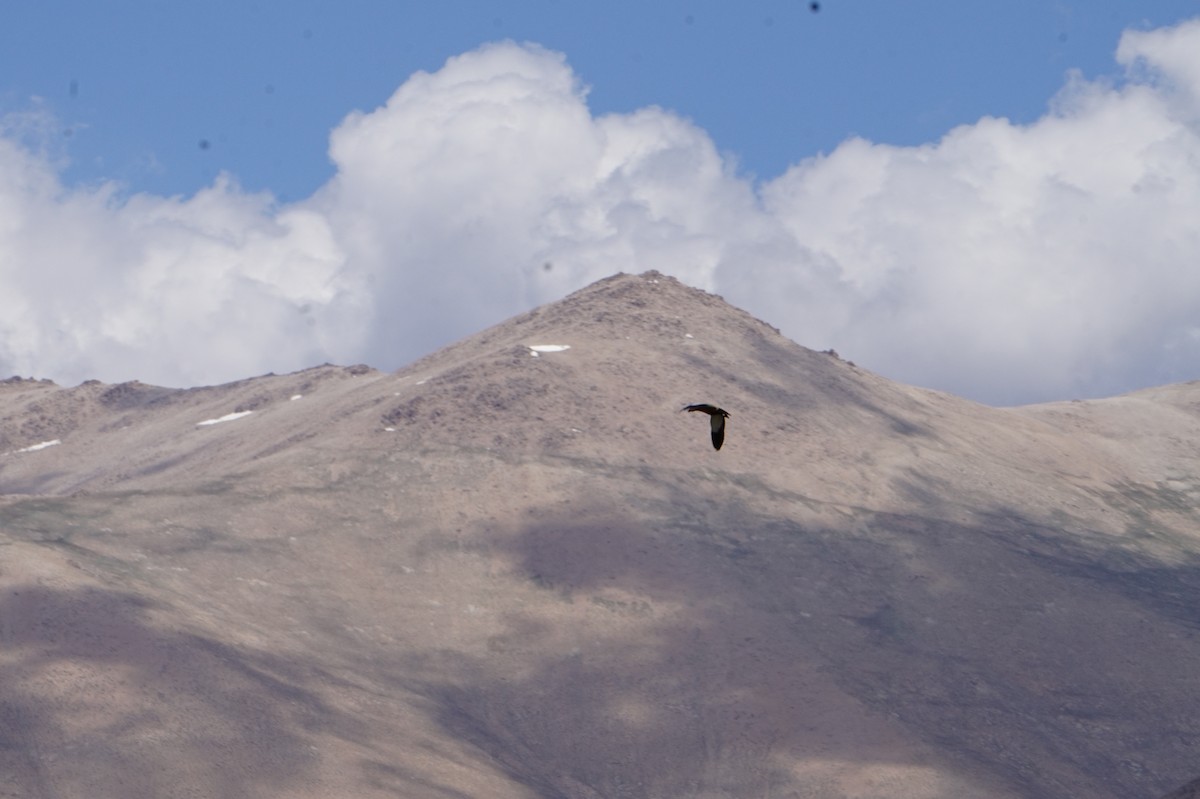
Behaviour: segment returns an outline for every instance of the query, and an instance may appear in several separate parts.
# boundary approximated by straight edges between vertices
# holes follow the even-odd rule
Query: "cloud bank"
[[[65,186],[59,159],[37,146],[29,118],[0,122],[0,373],[45,376],[69,384],[92,378],[194,386],[332,361],[396,368],[442,345],[617,271],[661,270],[740,305],[807,347],[828,348],[890,377],[998,404],[1109,394],[1200,375],[1200,19],[1167,29],[1125,33],[1116,50],[1121,80],[1092,82],[1071,74],[1041,120],[1024,126],[991,117],[950,131],[938,142],[904,148],[854,139],[758,184],[740,176],[701,128],[662,108],[593,117],[584,87],[561,55],[530,45],[496,43],[450,59],[438,72],[414,74],[378,110],[351,113],[331,134],[329,153],[337,172],[314,196],[290,206],[241,190],[230,175],[188,198],[122,194],[119,186]]]

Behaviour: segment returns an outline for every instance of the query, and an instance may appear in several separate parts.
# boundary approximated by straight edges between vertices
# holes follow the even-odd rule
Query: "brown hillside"
[[[653,273],[616,276],[450,346],[395,374],[335,365],[189,390],[11,380],[0,386],[0,797],[31,797],[711,797],[956,797],[1156,797],[1196,776],[1200,710],[1200,514],[1200,385],[1172,386],[1105,400],[1001,410],[898,384],[799,345],[720,299]],[[732,413],[723,450],[711,449],[706,418],[677,412],[687,402],[714,402]]]

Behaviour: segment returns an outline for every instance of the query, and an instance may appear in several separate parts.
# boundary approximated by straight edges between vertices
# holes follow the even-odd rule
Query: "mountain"
[[[1103,400],[1000,409],[890,381],[830,354],[809,351],[718,298],[654,272],[613,277],[452,345],[396,373],[331,365],[192,390],[90,382],[73,388],[14,377],[0,387],[0,797],[534,797],[1085,798],[1156,797],[1196,776],[1200,720],[1200,384],[1173,385]],[[706,418],[678,410],[701,401],[730,411],[724,448],[713,451]]]

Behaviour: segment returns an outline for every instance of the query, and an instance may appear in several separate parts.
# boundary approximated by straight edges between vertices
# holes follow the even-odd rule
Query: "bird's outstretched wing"
[[[720,450],[723,443],[725,432],[725,424],[726,416],[722,414],[712,414],[710,417],[712,442],[715,449]]]
[[[725,431],[725,421],[731,414],[716,406],[705,403],[685,405],[680,411],[701,412],[710,415],[711,435],[714,448],[719,450],[723,443]]]

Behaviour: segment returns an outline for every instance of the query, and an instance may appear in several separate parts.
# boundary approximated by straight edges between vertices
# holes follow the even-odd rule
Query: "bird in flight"
[[[689,404],[680,411],[697,412],[702,412],[710,415],[711,436],[714,449],[720,450],[724,439],[726,419],[731,415],[724,410],[711,404]]]

